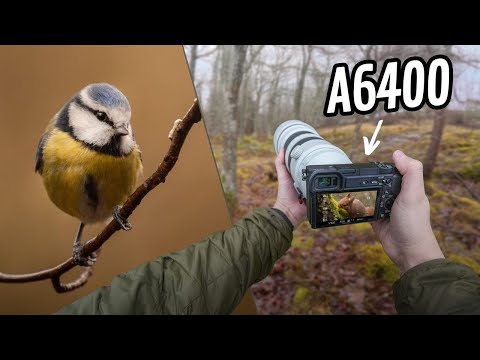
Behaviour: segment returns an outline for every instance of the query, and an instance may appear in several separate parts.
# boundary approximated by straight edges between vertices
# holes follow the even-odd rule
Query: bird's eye
[[[95,112],[97,113],[95,114],[97,118],[101,121],[105,121],[107,118],[107,116],[105,112],[97,111],[99,112]]]

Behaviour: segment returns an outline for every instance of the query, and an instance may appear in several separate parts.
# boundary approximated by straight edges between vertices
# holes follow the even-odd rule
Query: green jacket
[[[258,209],[227,230],[212,234],[203,241],[178,252],[169,254],[146,263],[127,273],[118,276],[113,279],[110,286],[101,288],[69,305],[60,310],[57,314],[230,314],[236,307],[251,285],[265,278],[270,272],[274,263],[289,249],[292,239],[292,226],[276,211],[269,209]],[[480,279],[470,268],[444,260],[432,260],[407,271],[394,285],[394,295],[397,311],[401,314],[449,314],[480,313]]]
[[[258,209],[237,223],[230,229],[212,234],[203,241],[188,247],[179,252],[169,254],[146,263],[125,274],[113,278],[110,286],[101,288],[61,309],[57,314],[230,314],[240,302],[251,285],[265,278],[270,272],[274,264],[289,248],[292,240],[292,230],[288,223],[277,212],[270,209]]]
[[[407,271],[394,285],[393,290],[396,308],[399,314],[480,314],[480,277],[471,269],[467,266],[455,263],[445,259],[438,259],[426,262],[415,267]]]

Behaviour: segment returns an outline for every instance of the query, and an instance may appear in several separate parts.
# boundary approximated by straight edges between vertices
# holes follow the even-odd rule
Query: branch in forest
[[[127,219],[133,212],[141,202],[145,196],[159,184],[165,182],[166,177],[176,164],[182,147],[187,136],[193,125],[201,120],[201,115],[197,99],[195,99],[193,104],[181,121],[176,120],[172,130],[169,135],[171,142],[170,146],[162,162],[154,173],[147,179],[131,194],[123,205],[119,213],[122,218]],[[85,284],[92,273],[92,269],[88,267],[85,269],[78,279],[73,282],[66,284],[60,283],[60,276],[77,266],[71,257],[60,264],[52,268],[33,273],[25,274],[10,274],[0,273],[0,283],[21,283],[38,281],[47,279],[51,279],[53,286],[57,292],[61,293],[73,290]],[[116,232],[122,228],[116,220],[111,220],[99,234],[85,243],[81,255],[86,256],[96,251]]]
[[[460,175],[455,172],[451,170],[448,170],[447,172],[458,180],[469,192],[475,200],[480,201],[480,197],[467,183]]]

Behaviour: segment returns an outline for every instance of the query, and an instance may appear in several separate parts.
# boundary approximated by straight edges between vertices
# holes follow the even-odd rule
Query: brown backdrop
[[[49,120],[72,95],[87,84],[94,82],[109,82],[121,89],[128,98],[132,108],[132,122],[137,140],[141,147],[144,161],[144,176],[149,176],[161,160],[169,145],[167,135],[175,119],[182,117],[193,101],[195,94],[181,46],[2,46],[0,50],[0,150],[3,155],[0,192],[0,271],[11,273],[31,272],[55,265],[70,256],[78,221],[57,209],[48,199],[40,176],[34,173],[34,160],[38,142]],[[177,164],[165,183],[149,194],[130,219],[134,227],[132,231],[118,233],[105,245],[93,275],[85,287],[68,294],[56,294],[48,281],[24,284],[0,284],[0,313],[9,314],[50,313],[101,286],[108,284],[113,276],[129,270],[146,261],[196,242],[212,232],[226,228],[231,224],[203,122],[193,128],[185,144]],[[252,299],[248,295],[236,313],[255,313]],[[84,237],[93,236],[100,227],[88,227]]]

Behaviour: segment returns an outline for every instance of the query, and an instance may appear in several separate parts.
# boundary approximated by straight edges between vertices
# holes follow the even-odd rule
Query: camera
[[[351,224],[381,219],[389,216],[395,199],[400,192],[402,176],[392,163],[373,163],[353,164],[344,152],[321,137],[314,128],[298,120],[290,120],[283,123],[276,129],[273,140],[275,150],[277,154],[283,146],[285,150],[285,164],[294,181],[294,187],[307,206],[307,216],[312,228],[318,228],[341,225]]]

